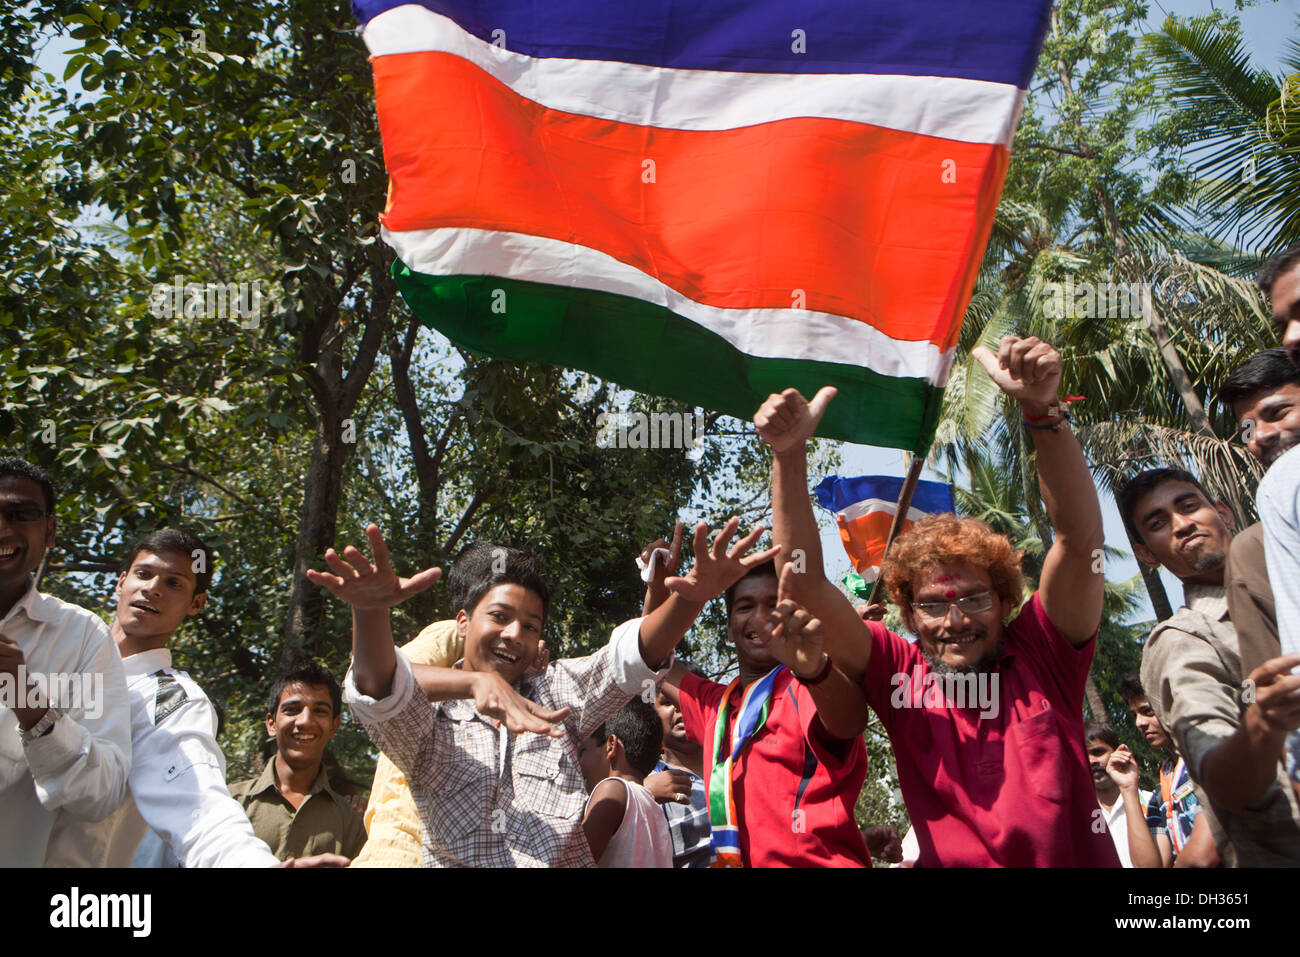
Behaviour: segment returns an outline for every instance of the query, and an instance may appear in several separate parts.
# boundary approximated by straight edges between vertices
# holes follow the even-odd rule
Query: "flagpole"
[[[884,554],[887,558],[889,550],[900,531],[910,509],[910,504],[926,460],[926,455],[914,455],[904,481],[896,507],[896,511],[888,536]],[[866,603],[875,604],[882,585],[882,575],[878,574]]]

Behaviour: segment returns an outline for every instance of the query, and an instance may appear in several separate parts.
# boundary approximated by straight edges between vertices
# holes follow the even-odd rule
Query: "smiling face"
[[[778,603],[779,580],[772,575],[756,574],[742,579],[734,587],[728,626],[728,637],[736,648],[742,671],[754,676],[762,676],[780,664],[763,642],[765,622]]]
[[[266,716],[267,733],[275,738],[279,752],[286,764],[295,769],[309,769],[319,764],[325,747],[339,728],[341,716],[335,714],[330,689],[322,685],[310,685],[294,682],[284,686],[275,713]]]
[[[10,595],[17,599],[26,588],[29,574],[38,568],[48,548],[54,544],[55,520],[52,514],[46,514],[44,496],[41,486],[33,480],[16,476],[0,477],[0,597]]]
[[[1246,396],[1233,402],[1233,413],[1242,428],[1242,435],[1249,451],[1265,466],[1269,466],[1286,451],[1300,443],[1300,384],[1286,383],[1275,389],[1264,389]]]
[[[1230,545],[1234,518],[1225,504],[1211,504],[1199,487],[1185,481],[1171,480],[1158,485],[1135,502],[1130,516],[1141,537],[1141,542],[1135,544],[1135,551],[1140,559],[1150,565],[1162,565],[1184,582],[1213,585],[1223,584],[1224,565]]]
[[[532,590],[516,584],[501,584],[488,591],[469,614],[463,609],[457,615],[458,628],[464,643],[465,666],[474,671],[493,671],[513,686],[536,659],[544,621],[544,608],[541,598]]]
[[[116,587],[118,628],[136,644],[154,644],[161,648],[188,615],[196,614],[205,605],[206,593],[195,594],[196,580],[190,557],[181,553],[169,551],[160,553],[141,551],[135,556],[129,569],[120,576]]]
[[[933,670],[939,673],[991,672],[1001,651],[1003,620],[1010,612],[1007,604],[995,591],[988,570],[964,561],[931,566],[916,574],[912,580],[913,594],[911,607],[903,607],[902,613],[908,628],[918,635],[921,648]],[[986,610],[963,612],[956,603],[963,599],[983,595],[992,596]],[[929,617],[920,606],[946,604],[946,613],[940,618]]]

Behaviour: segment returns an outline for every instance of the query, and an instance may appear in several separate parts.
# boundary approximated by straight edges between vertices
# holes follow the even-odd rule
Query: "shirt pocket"
[[[486,765],[462,753],[459,760],[452,762],[442,785],[437,791],[428,795],[424,819],[434,843],[445,847],[462,861],[470,858],[479,829],[489,827],[492,811],[493,770]]]
[[[1008,746],[1020,765],[1022,776],[1030,794],[1061,804],[1065,802],[1069,793],[1069,776],[1063,773],[1067,759],[1061,726],[1052,708],[1045,708],[1008,728]]]

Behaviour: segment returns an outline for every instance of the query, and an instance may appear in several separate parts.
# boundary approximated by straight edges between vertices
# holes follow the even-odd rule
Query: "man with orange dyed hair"
[[[1035,446],[1041,493],[1057,537],[1047,553],[1038,590],[1022,607],[1020,556],[1006,539],[976,519],[937,514],[920,521],[896,541],[881,569],[885,586],[917,641],[911,644],[876,621],[864,621],[823,572],[819,537],[808,493],[806,444],[836,390],[825,387],[809,402],[793,388],[768,398],[753,421],[773,450],[774,543],[782,547],[777,563],[792,566],[790,597],[823,622],[825,648],[837,669],[858,682],[891,738],[904,799],[920,845],[919,866],[1119,866],[1099,808],[1083,744],[1082,697],[1102,612],[1102,516],[1093,481],[1058,394],[1062,362],[1055,348],[1035,338],[1006,337],[997,355],[980,346],[974,354],[998,386],[1021,405],[1024,426]]]

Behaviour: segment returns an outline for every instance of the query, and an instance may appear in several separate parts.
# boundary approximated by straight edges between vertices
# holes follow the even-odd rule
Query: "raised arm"
[[[646,583],[646,592],[643,600],[642,617],[647,616],[667,600],[670,593],[665,583],[668,578],[676,574],[682,542],[682,522],[676,521],[671,543],[661,539],[651,542],[642,549],[638,565],[648,567],[653,553],[657,550],[662,549],[668,552],[668,559],[654,562],[653,573]]]
[[[773,449],[772,483],[774,542],[783,549],[777,559],[778,573],[791,566],[795,577],[790,580],[786,593],[821,621],[826,653],[852,682],[860,682],[866,671],[871,649],[870,631],[839,589],[825,577],[819,534],[808,489],[807,444],[836,390],[826,386],[809,402],[794,388],[769,397],[755,414],[754,423],[760,435]]]
[[[667,578],[665,584],[672,593],[666,601],[642,620],[639,635],[639,644],[644,663],[653,670],[660,668],[687,632],[706,603],[724,592],[751,568],[775,557],[779,551],[775,548],[747,555],[764,531],[763,525],[758,526],[728,550],[727,546],[736,533],[740,521],[734,517],[716,535],[711,547],[708,542],[707,526],[702,522],[697,524],[693,540],[695,564],[685,576]]]
[[[1170,866],[1172,858],[1172,852],[1167,839],[1151,833],[1146,816],[1147,809],[1141,798],[1138,767],[1131,752],[1126,745],[1121,744],[1110,756],[1106,769],[1109,775],[1119,788],[1124,807],[1130,857],[1134,868],[1157,868]]]
[[[1039,584],[1039,597],[1049,618],[1072,645],[1081,646],[1089,641],[1100,625],[1105,581],[1100,561],[1104,544],[1102,516],[1096,489],[1081,448],[1057,403],[1062,365],[1059,351],[1035,337],[1021,338],[1010,336],[1002,338],[997,355],[980,345],[972,353],[1003,392],[1019,401],[1036,454],[1040,491],[1056,538],[1046,556]]]
[[[342,558],[332,549],[326,550],[325,559],[333,574],[310,570],[306,574],[311,583],[323,586],[352,607],[353,623],[353,674],[357,689],[369,697],[380,699],[389,696],[396,664],[396,650],[392,635],[389,609],[431,586],[441,575],[439,568],[428,568],[407,579],[399,578],[391,566],[386,544],[378,527],[371,523],[365,530],[374,558],[372,565],[355,546],[346,546]]]

